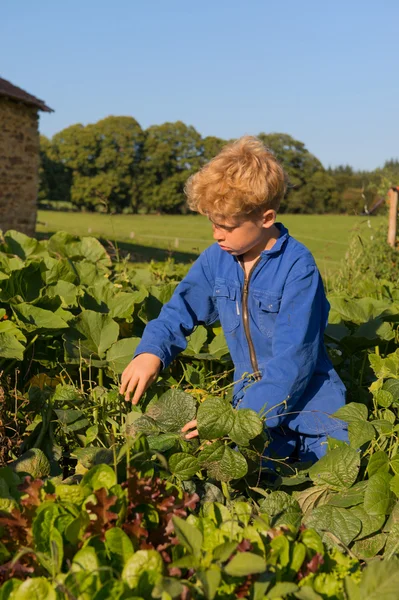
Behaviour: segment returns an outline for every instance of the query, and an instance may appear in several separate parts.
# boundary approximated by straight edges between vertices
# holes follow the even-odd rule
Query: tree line
[[[144,131],[134,117],[110,116],[91,125],[76,124],[62,130],[50,139],[40,136],[40,153],[41,159],[39,200],[41,205],[50,207],[61,203],[79,210],[119,213],[157,212],[174,214],[187,212],[183,190],[186,179],[219,152],[227,140],[212,136],[202,137],[194,128],[180,121],[151,126]],[[391,185],[399,185],[399,160],[388,160],[383,168],[372,171],[357,171],[346,165],[325,169],[318,158],[307,149],[304,143],[284,133],[261,133],[257,136],[271,149],[284,166],[289,178],[289,187],[280,212],[299,213],[339,213],[358,214],[375,204]]]

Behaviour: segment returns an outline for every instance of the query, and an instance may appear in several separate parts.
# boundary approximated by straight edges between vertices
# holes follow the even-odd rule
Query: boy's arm
[[[196,326],[201,323],[210,324],[218,318],[217,306],[213,298],[213,289],[214,285],[207,257],[206,250],[195,262],[184,279],[180,282],[168,303],[164,305],[158,317],[147,324],[141,341],[137,347],[134,356],[144,353],[149,353],[157,356],[162,362],[164,368],[168,366],[178,353],[184,350],[187,345],[186,337],[190,335]]]
[[[273,358],[266,364],[261,380],[250,386],[239,404],[239,408],[250,408],[258,412],[266,406],[266,424],[270,427],[275,427],[281,424],[286,415],[292,411],[310,381],[315,368],[323,338],[327,313],[326,307],[327,303],[321,278],[316,266],[311,264],[294,266],[285,284],[280,309],[276,319],[272,347]]]

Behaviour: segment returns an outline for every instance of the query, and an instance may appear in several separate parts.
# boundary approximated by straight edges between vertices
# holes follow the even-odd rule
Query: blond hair
[[[225,218],[246,216],[263,212],[271,208],[277,211],[286,190],[286,176],[282,167],[278,162],[273,153],[257,138],[253,136],[244,136],[234,142],[224,146],[220,153],[208,163],[198,172],[189,178],[185,187],[188,205],[191,210],[207,215],[219,215]]]

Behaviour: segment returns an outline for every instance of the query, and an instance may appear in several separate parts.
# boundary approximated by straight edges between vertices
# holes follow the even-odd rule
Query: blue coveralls
[[[203,252],[177,287],[170,301],[164,305],[157,319],[148,323],[134,356],[147,351],[158,356],[165,367],[187,346],[187,338],[198,324],[208,325],[220,320],[235,368],[234,405],[240,408],[249,408],[258,412],[265,408],[267,425],[273,441],[268,451],[286,458],[295,448],[301,460],[315,460],[325,453],[325,442],[328,436],[347,441],[346,424],[330,415],[345,404],[345,387],[334,369],[325,349],[323,335],[327,324],[329,308],[320,274],[313,257],[307,248],[289,235],[288,230],[278,222],[280,235],[271,250],[263,251],[245,288],[245,273],[238,259],[214,244]],[[258,380],[248,386],[248,378],[243,374],[258,371]]]

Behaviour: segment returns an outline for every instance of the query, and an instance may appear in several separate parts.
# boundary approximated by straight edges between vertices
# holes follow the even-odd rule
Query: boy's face
[[[263,250],[265,250],[272,233],[271,229],[275,223],[276,213],[274,210],[269,210],[255,219],[245,218],[233,218],[229,219],[213,216],[208,217],[212,224],[213,230],[213,236],[216,241],[223,250],[235,256],[243,256],[249,260],[257,258]]]

